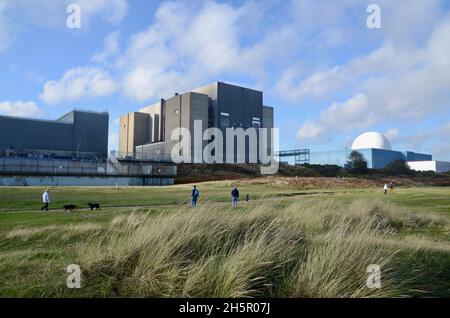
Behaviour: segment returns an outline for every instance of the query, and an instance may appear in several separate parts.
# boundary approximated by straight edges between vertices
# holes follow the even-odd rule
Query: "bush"
[[[414,173],[413,172],[410,168],[405,160],[398,159],[400,160],[395,160],[382,169],[383,172],[388,175],[411,175]]]
[[[347,163],[345,167],[350,170],[354,171],[358,173],[367,173],[368,169],[368,166],[367,161],[364,156],[359,152],[354,150],[349,154],[348,158]]]

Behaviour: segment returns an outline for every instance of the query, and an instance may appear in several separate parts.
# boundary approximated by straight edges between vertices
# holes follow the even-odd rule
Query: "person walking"
[[[192,190],[191,196],[192,200],[191,199],[192,207],[193,208],[195,208],[197,204],[199,196],[200,195],[199,191],[196,187],[196,185],[195,184]]]
[[[48,209],[50,201],[50,197],[49,192],[51,192],[47,189],[46,189],[42,196],[42,200],[44,205],[41,209],[41,211],[45,209],[45,211],[48,211]]]
[[[234,207],[236,208],[238,205],[239,192],[237,188],[238,187],[234,187],[231,193],[232,197],[233,208]]]
[[[390,189],[390,193],[394,193],[394,186],[392,182],[390,182],[389,189]]]
[[[249,201],[249,194],[246,194],[245,201],[246,205],[248,205]]]

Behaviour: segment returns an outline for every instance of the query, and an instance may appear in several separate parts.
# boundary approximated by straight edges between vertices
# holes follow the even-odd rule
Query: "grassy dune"
[[[229,185],[225,183],[218,183],[207,190],[211,200],[202,202],[194,211],[181,198],[190,186],[179,186],[155,189],[161,194],[157,200],[179,197],[181,201],[170,205],[152,204],[147,206],[141,201],[133,201],[122,195],[122,206],[107,207],[101,212],[81,211],[71,214],[59,212],[42,213],[29,211],[30,207],[21,205],[17,212],[8,204],[0,214],[0,295],[20,297],[36,296],[41,297],[411,297],[450,297],[450,221],[448,213],[449,198],[444,189],[434,188],[399,189],[396,195],[386,196],[369,189],[310,191],[280,187],[271,192],[262,185],[255,185],[250,191],[258,192],[260,198],[233,210],[223,192]],[[82,288],[74,291],[65,287],[68,264],[79,264],[83,273]],[[380,289],[367,289],[367,267],[371,264],[380,265],[382,272]],[[81,201],[89,195],[84,191],[97,191],[101,197],[116,189],[80,189],[80,199],[72,192],[72,199]],[[153,188],[135,190],[153,194]],[[68,189],[59,189],[60,194],[70,195]]]

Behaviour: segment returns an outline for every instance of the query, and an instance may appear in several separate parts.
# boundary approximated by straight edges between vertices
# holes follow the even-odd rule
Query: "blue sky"
[[[314,150],[335,150],[349,146],[354,138],[364,131],[379,131],[389,138],[395,149],[432,153],[436,159],[450,160],[450,21],[450,3],[445,0],[366,1],[362,0],[311,1],[305,0],[230,1],[50,0],[35,1],[21,0],[0,0],[0,114],[53,119],[74,108],[111,112],[110,149],[117,148],[118,117],[181,91],[216,81],[223,81],[263,90],[265,103],[275,107],[275,125],[280,128],[280,145],[282,149],[308,147]],[[366,24],[367,16],[366,8],[373,2],[381,7],[381,29],[369,29]],[[68,29],[66,7],[72,3],[80,4],[81,11],[81,29]]]

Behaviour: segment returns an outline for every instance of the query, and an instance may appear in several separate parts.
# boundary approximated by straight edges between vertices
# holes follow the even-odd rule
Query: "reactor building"
[[[426,154],[409,151],[401,151],[393,150],[390,141],[383,135],[377,132],[366,132],[357,137],[353,142],[350,150],[315,152],[310,152],[310,164],[332,165],[336,165],[344,167],[347,162],[350,151],[357,151],[363,155],[368,164],[368,168],[375,169],[382,169],[395,160],[403,160],[407,162],[411,169],[421,171],[427,171],[444,172],[450,170],[450,163],[439,161],[433,161],[432,154]]]
[[[170,99],[161,99],[158,103],[141,109],[137,112],[132,112],[120,118],[119,151],[131,157],[141,154],[145,156],[165,156],[170,155],[173,148],[179,141],[171,139],[171,134],[177,128],[187,128],[193,137],[194,134],[194,121],[201,121],[202,127],[202,133],[209,128],[217,128],[221,130],[224,137],[224,146],[223,153],[225,162],[226,151],[225,146],[226,128],[273,128],[274,124],[273,108],[263,104],[263,92],[256,90],[220,82],[216,82],[209,85],[181,94],[176,93]],[[191,153],[194,153],[194,144],[191,143]],[[209,141],[203,141],[203,148]]]
[[[131,186],[164,185],[173,184],[176,176],[176,164],[160,160],[126,160],[114,154],[108,155],[108,136],[109,114],[105,112],[97,112],[74,110],[55,120],[45,120],[0,116],[0,186]]]
[[[93,159],[97,160],[106,159],[108,154],[108,136],[109,114],[86,111],[74,110],[55,120],[46,120],[22,118],[5,116],[0,116],[0,156],[5,157],[21,157],[52,158]]]

